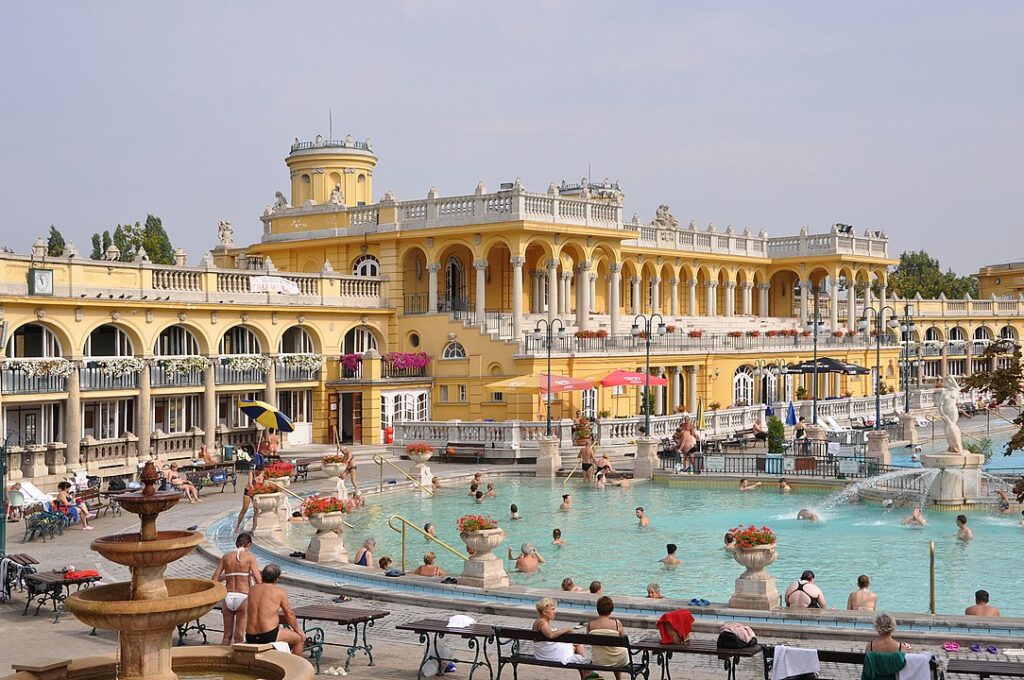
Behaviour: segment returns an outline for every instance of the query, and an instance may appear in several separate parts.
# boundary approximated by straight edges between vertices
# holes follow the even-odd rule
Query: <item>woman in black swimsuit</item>
[[[238,533],[243,522],[246,513],[250,506],[252,498],[252,489],[257,485],[262,484],[265,480],[265,473],[262,465],[258,465],[253,468],[250,468],[249,475],[243,495],[242,507],[237,519],[234,533]],[[256,529],[256,517],[254,513],[252,530]]]
[[[800,580],[789,587],[786,592],[785,603],[789,608],[805,608],[826,609],[826,604],[824,594],[814,582],[814,572],[806,569],[802,574]]]

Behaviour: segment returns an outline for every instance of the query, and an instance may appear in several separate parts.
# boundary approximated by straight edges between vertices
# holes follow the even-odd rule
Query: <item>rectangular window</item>
[[[86,402],[82,404],[82,426],[81,437],[92,437],[97,440],[108,440],[120,438],[127,431],[135,432],[135,398],[124,398],[113,400]]]
[[[439,402],[444,403],[449,403],[449,385],[440,385],[439,388]]]
[[[153,416],[152,420],[154,430],[158,429],[169,434],[177,434],[186,433],[194,427],[201,427],[201,407],[200,394],[179,396],[159,397],[153,400]]]
[[[458,385],[458,402],[463,403],[467,401],[467,389],[466,385]]]
[[[255,392],[247,392],[243,393],[236,393],[222,394],[218,396],[218,425],[223,425],[231,429],[246,428],[251,427],[251,421],[237,406],[238,401],[248,401],[262,399],[263,394]]]
[[[504,396],[502,392],[491,392],[491,400],[495,402],[504,402]]]
[[[285,413],[295,422],[312,422],[312,389],[306,389],[304,390],[283,390],[278,393],[278,406]]]
[[[949,375],[956,376],[963,376],[965,373],[965,360],[961,359],[947,361],[947,371]]]

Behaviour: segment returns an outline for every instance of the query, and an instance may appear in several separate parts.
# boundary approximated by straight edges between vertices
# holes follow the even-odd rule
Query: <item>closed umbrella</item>
[[[790,401],[788,406],[786,420],[786,425],[793,426],[797,424],[796,410],[792,401]]]
[[[698,431],[702,431],[706,429],[706,423],[704,407],[702,398],[699,398],[696,413],[694,426]]]

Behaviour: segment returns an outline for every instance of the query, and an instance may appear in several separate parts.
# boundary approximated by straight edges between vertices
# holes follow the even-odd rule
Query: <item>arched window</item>
[[[161,332],[154,346],[154,355],[159,356],[192,356],[200,354],[198,341],[190,330],[182,326],[176,325],[168,328]]]
[[[736,371],[733,381],[733,402],[737,405],[748,405],[752,403],[754,382],[750,366],[741,366]]]
[[[443,348],[442,359],[466,359],[466,352],[464,347],[461,343],[452,341]]]
[[[992,338],[991,332],[985,327],[980,327],[975,330],[974,335],[974,340],[991,340]]]
[[[1000,337],[1003,339],[1011,339],[1015,340],[1018,336],[1017,332],[1015,328],[1009,325],[1007,325],[1000,329]]]
[[[311,336],[308,331],[300,326],[294,326],[287,329],[284,333],[279,344],[278,352],[284,354],[310,354],[315,353],[314,344]]]
[[[133,346],[130,338],[122,329],[110,324],[104,324],[93,331],[87,340],[85,348],[85,355],[91,357],[133,356]]]
[[[925,336],[925,340],[934,342],[937,341],[941,341],[941,332],[936,327],[931,327],[926,330]]]
[[[227,331],[222,337],[219,344],[219,353],[224,355],[260,354],[263,350],[258,337],[249,329],[243,326],[235,326]]]
[[[344,354],[360,354],[369,349],[378,350],[378,345],[377,340],[373,333],[370,329],[363,327],[356,327],[347,332],[343,341],[343,345],[342,350]]]
[[[962,341],[966,340],[966,335],[965,330],[959,327],[955,327],[950,329],[948,337],[949,341]]]
[[[26,324],[16,330],[7,343],[6,356],[10,358],[40,358],[61,357],[63,353],[58,338],[49,328],[39,324]]]
[[[380,267],[379,262],[375,256],[366,254],[357,258],[353,265],[352,274],[356,276],[373,277],[379,276],[380,272]]]

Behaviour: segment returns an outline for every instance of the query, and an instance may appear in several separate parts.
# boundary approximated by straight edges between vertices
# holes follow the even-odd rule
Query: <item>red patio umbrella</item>
[[[645,373],[627,371],[619,369],[607,375],[599,381],[601,385],[606,387],[619,386],[631,386],[642,387],[648,384],[652,386],[668,386],[668,379],[651,375],[647,383],[648,377]]]

